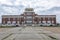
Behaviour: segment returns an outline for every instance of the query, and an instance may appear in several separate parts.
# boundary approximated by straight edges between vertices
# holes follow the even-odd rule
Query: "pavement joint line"
[[[15,40],[15,38],[12,39]]]
[[[23,29],[25,29],[25,27],[23,27],[20,29],[18,30],[21,31]]]
[[[43,35],[45,35],[47,37],[47,39],[44,36],[40,35],[44,40],[51,39],[51,38],[45,35],[45,33],[43,33]],[[42,34],[42,33],[41,34]]]
[[[2,40],[4,40],[10,36],[14,34],[12,33],[7,36],[1,39]]]
[[[47,34],[53,34],[51,33],[37,33],[40,34],[44,34],[50,38],[55,40],[59,40],[58,39],[50,35]]]
[[[57,40],[58,40],[58,39],[52,36],[47,34],[47,33],[44,34],[52,39]]]
[[[47,36],[50,37],[52,39],[59,40],[56,38],[51,36]]]

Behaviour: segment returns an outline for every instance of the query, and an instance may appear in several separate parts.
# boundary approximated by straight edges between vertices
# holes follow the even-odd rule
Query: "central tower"
[[[26,25],[27,24],[32,24],[33,23],[33,19],[34,17],[33,16],[35,13],[33,8],[26,8],[24,13],[25,17],[24,17]]]

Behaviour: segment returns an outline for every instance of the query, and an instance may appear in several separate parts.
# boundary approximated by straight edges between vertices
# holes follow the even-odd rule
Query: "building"
[[[10,24],[8,25],[12,24],[19,25],[25,25],[23,24],[28,25],[33,24],[46,25],[55,25],[56,23],[56,15],[41,15],[35,14],[34,9],[32,8],[26,8],[24,12],[22,13],[24,14],[18,15],[3,15],[2,18],[2,24]]]

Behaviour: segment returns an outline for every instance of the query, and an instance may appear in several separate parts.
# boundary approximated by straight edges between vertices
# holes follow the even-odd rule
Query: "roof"
[[[20,18],[24,16],[18,15],[2,15],[2,18]]]
[[[56,17],[56,15],[38,15],[35,17]]]

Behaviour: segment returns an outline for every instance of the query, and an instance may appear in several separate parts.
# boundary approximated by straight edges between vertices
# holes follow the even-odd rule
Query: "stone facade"
[[[56,22],[56,15],[41,15],[35,14],[34,9],[32,8],[26,8],[24,12],[22,13],[24,14],[18,15],[3,15],[2,18],[2,24],[20,24],[18,25],[25,24],[38,24],[43,25],[41,24],[46,25],[48,24],[49,25],[54,24],[55,26]]]

